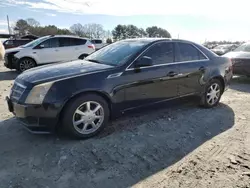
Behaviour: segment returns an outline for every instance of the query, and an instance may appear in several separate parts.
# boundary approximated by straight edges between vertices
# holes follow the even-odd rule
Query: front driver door
[[[141,106],[173,98],[177,96],[178,72],[178,65],[174,64],[175,59],[175,55],[174,44],[171,42],[159,42],[150,47],[141,57],[146,56],[150,57],[153,61],[153,65],[148,67],[134,68],[132,64],[123,74],[123,79],[126,79],[125,99],[127,106],[130,108]]]
[[[35,54],[36,54],[38,61],[39,64],[45,64],[49,63],[58,62],[60,58],[59,49],[59,43],[58,38],[51,38],[43,42],[39,45],[34,48],[32,53]]]

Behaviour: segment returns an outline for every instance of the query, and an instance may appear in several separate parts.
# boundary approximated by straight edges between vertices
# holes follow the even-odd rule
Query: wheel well
[[[24,59],[30,59],[34,61],[37,66],[36,60],[34,58],[30,57],[23,57],[21,58],[20,58],[18,62],[19,62]]]
[[[225,83],[224,79],[220,76],[217,76],[212,79],[216,79],[220,81],[223,87],[223,93],[225,89]]]
[[[59,116],[59,122],[60,120],[62,115],[66,107],[70,102],[71,101],[75,99],[80,96],[88,94],[94,94],[99,96],[103,98],[108,104],[108,105],[110,112],[111,115],[112,106],[112,103],[109,97],[102,93],[103,92],[93,91],[85,91],[87,92],[82,92],[75,95],[68,100],[67,100],[63,106],[63,107],[60,112],[58,118]]]

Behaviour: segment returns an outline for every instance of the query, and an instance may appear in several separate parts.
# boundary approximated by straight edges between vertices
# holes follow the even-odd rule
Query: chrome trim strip
[[[106,79],[114,78],[119,77],[124,73],[122,72],[118,72],[120,73],[115,73],[108,76]]]
[[[206,57],[206,59],[200,60],[184,61],[175,62],[171,63],[160,64],[146,67],[141,67],[140,69],[150,68],[155,67],[168,65],[172,65],[185,63],[196,62],[209,61],[210,59],[198,48],[193,44],[192,43],[180,41],[181,42],[175,41],[160,41],[158,42],[157,42],[151,45],[147,48],[134,59],[136,60],[132,61],[132,63],[124,70],[126,71],[135,70],[135,68],[129,68],[141,55],[151,47],[156,44],[163,42],[181,43],[183,43],[188,44],[193,46]]]
[[[12,89],[12,91],[17,93],[21,95],[23,94],[23,91],[19,91],[19,90]]]
[[[14,86],[15,84],[24,89],[26,89],[26,86],[23,85],[17,82],[14,82]]]
[[[197,62],[210,61],[206,59],[202,60],[185,61],[180,62],[168,63],[156,65],[145,67],[140,67],[140,69],[150,68],[154,67],[163,66],[173,65],[177,64],[181,64],[195,62],[193,63]],[[129,68],[131,69],[126,69],[126,71],[135,70],[135,68]]]

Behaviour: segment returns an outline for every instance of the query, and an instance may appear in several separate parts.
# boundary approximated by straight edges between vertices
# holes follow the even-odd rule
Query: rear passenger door
[[[71,45],[71,38],[67,37],[59,37],[59,54],[61,55],[60,59],[62,60],[60,61],[67,61],[75,59],[78,59],[76,58],[75,57],[75,53]]]
[[[85,39],[75,38],[71,38],[71,45],[73,50],[72,54],[73,52],[74,56],[73,58],[76,59],[78,59],[80,55],[81,56],[83,54],[88,54],[87,52],[88,48],[87,50],[88,47],[86,45],[87,40]]]
[[[181,79],[178,89],[179,93],[180,96],[193,94],[201,92],[202,87],[201,82],[202,78],[204,74],[207,69],[209,61],[208,57],[205,54],[192,44],[190,43],[181,42],[177,42],[177,59],[179,67],[180,74],[179,76]]]

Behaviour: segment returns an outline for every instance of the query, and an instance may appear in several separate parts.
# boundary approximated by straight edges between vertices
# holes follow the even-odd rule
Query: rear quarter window
[[[94,44],[102,44],[102,40],[92,40],[90,41]]]
[[[86,39],[82,39],[72,38],[71,41],[71,46],[75,46],[82,45],[86,44],[87,40]]]
[[[184,62],[182,61],[187,61],[202,60],[207,59],[197,48],[190,44],[184,43],[178,43],[179,49],[179,61]]]

